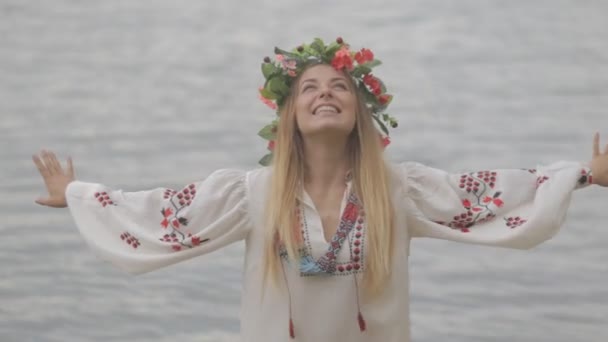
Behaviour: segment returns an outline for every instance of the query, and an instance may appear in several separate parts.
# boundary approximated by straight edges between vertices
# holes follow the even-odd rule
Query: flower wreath
[[[259,88],[259,97],[267,106],[276,111],[277,118],[259,131],[258,135],[268,141],[268,152],[258,163],[265,166],[271,163],[274,148],[280,110],[290,93],[294,79],[304,71],[310,64],[327,64],[332,66],[337,70],[346,70],[354,80],[357,87],[361,93],[377,125],[382,143],[385,147],[390,143],[388,127],[396,128],[398,124],[396,119],[384,112],[392,100],[392,95],[386,93],[386,88],[383,82],[371,73],[373,67],[379,66],[382,62],[375,58],[371,50],[363,48],[359,51],[351,51],[350,46],[340,37],[327,46],[321,39],[317,38],[310,44],[302,44],[289,52],[276,47],[274,51],[276,55],[274,62],[270,57],[265,57],[261,68],[265,81],[264,86]]]

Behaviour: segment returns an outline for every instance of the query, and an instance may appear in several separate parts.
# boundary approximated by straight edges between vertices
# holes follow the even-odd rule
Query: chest
[[[330,242],[332,238],[336,233],[338,229],[341,220],[346,199],[344,192],[336,192],[332,193],[319,194],[311,193],[310,196],[312,204],[312,208],[308,211],[309,215],[314,217],[318,220],[317,224],[320,224],[323,237],[326,242]]]

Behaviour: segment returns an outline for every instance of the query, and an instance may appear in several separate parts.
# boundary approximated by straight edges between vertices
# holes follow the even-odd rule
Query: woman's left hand
[[[600,185],[605,187],[608,186],[608,143],[605,147],[603,152],[600,151],[600,140],[599,133],[595,133],[593,141],[593,155],[590,164],[592,175],[592,183]]]

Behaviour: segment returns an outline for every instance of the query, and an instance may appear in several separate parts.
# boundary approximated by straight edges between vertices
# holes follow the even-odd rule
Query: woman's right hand
[[[39,198],[34,201],[38,204],[56,208],[62,208],[67,207],[67,203],[65,194],[68,184],[75,180],[74,175],[74,171],[72,161],[70,157],[68,157],[66,170],[64,170],[53,152],[45,150],[42,150],[39,154],[32,157],[34,162],[38,169],[45,183],[48,193],[48,198]]]

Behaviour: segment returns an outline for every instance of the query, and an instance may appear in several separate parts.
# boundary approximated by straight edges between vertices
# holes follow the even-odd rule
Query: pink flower
[[[268,147],[267,145],[268,150],[273,151],[275,147],[275,142],[274,140],[270,140],[268,143]]]
[[[383,137],[381,141],[382,142],[382,146],[384,147],[388,146],[391,142],[390,138],[387,136],[385,137]]]
[[[362,49],[356,53],[354,57],[358,64],[362,64],[372,60],[374,59],[374,55],[371,50],[364,48]]]
[[[278,109],[277,108],[277,105],[272,100],[265,98],[260,92],[259,96],[260,100],[270,108],[274,110]],[[264,89],[261,87],[258,89],[261,91]]]
[[[471,207],[471,203],[468,199],[464,199],[462,202],[463,206],[468,209],[469,208]]]
[[[296,61],[292,59],[293,60],[286,60],[284,55],[278,54],[275,57],[276,61],[277,61],[281,63],[281,67],[286,70],[292,70],[296,68]]]
[[[501,199],[497,198],[493,200],[494,205],[498,206],[496,207],[501,207],[504,203]]]
[[[347,71],[351,71],[354,67],[353,64],[353,60],[351,56],[350,52],[347,47],[343,47],[336,52],[333,59],[331,63],[333,67],[337,70],[342,70],[344,67]]]
[[[161,225],[165,228],[167,228],[169,224],[169,221],[165,218],[161,223]]]
[[[296,69],[296,62],[297,61],[293,60],[286,61],[285,60],[281,62],[282,68],[290,71]]]

